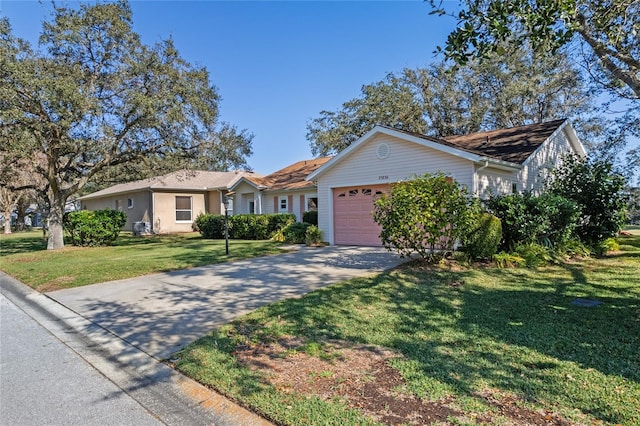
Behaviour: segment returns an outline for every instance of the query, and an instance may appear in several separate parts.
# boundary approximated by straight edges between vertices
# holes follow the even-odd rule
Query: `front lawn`
[[[157,272],[175,270],[277,253],[281,253],[280,244],[269,241],[253,241],[229,240],[229,256],[225,255],[225,241],[204,239],[198,233],[136,237],[124,232],[112,246],[86,248],[67,246],[62,250],[47,251],[41,230],[0,235],[0,269],[39,291],[49,291],[144,275]]]
[[[640,236],[620,237],[621,251],[601,259],[591,259],[535,269],[439,269],[408,265],[374,277],[351,280],[290,300],[267,306],[210,333],[175,356],[177,369],[282,425],[449,424],[611,424],[640,425]],[[580,306],[591,300],[602,303],[595,307]]]

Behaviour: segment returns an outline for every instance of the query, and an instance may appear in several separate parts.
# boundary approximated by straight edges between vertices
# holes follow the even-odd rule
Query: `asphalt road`
[[[80,356],[59,340],[13,303],[0,294],[0,423],[7,425],[125,425],[150,426],[163,424],[117,386],[97,371]]]

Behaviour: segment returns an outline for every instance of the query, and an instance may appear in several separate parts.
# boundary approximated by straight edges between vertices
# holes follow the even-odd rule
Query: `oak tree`
[[[182,58],[170,38],[151,45],[144,45],[132,28],[132,13],[127,1],[113,3],[82,4],[77,8],[55,7],[52,18],[44,23],[37,49],[13,35],[8,19],[0,19],[0,150],[26,158],[42,155],[45,161],[35,170],[46,182],[46,193],[50,210],[50,230],[48,249],[58,249],[64,246],[62,223],[66,200],[80,190],[98,174],[111,167],[127,164],[131,167],[149,157],[193,156],[204,141],[216,131],[219,97],[206,69],[193,66]]]
[[[640,99],[640,0],[467,0],[461,1],[461,10],[449,12],[442,5],[449,7],[444,1],[429,0],[434,14],[453,14],[458,20],[457,28],[448,36],[444,51],[445,55],[462,65],[475,58],[483,58],[492,53],[503,53],[503,42],[510,42],[516,47],[528,42],[540,52],[555,55],[560,48],[577,39],[584,45],[587,56],[585,63],[594,79],[613,91],[619,96],[632,99]]]

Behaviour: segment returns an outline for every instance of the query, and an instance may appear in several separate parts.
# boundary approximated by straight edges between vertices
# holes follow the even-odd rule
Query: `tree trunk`
[[[5,217],[4,226],[4,234],[10,234],[11,232],[11,209],[9,209],[4,212],[4,219]]]
[[[48,228],[49,234],[47,245],[47,250],[54,250],[64,248],[63,231],[63,221],[65,201],[63,200],[54,199],[50,201],[49,224]]]

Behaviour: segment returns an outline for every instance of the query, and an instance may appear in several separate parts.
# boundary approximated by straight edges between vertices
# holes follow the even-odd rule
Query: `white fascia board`
[[[524,167],[522,165],[501,160],[493,158],[487,157],[480,157],[479,161],[476,161],[476,164],[483,164],[488,163],[488,166],[492,168],[497,169],[508,171],[520,170]]]
[[[104,190],[93,192],[95,193],[88,194],[84,196],[76,198],[78,200],[84,200],[97,199],[114,196],[125,194],[140,192],[147,191],[152,191],[152,189],[149,185],[145,187],[135,188],[122,190],[103,194],[97,194]]]
[[[243,176],[241,178],[235,181],[235,183],[229,187],[228,188],[229,191],[234,191],[236,187],[240,184],[244,182],[258,190],[262,190],[268,187],[256,185],[255,183],[247,179]]]
[[[587,156],[586,151],[575,130],[569,121],[570,120],[566,120],[566,125],[562,127],[569,141],[573,146],[577,154],[583,158]]]
[[[458,157],[466,159],[473,162],[483,161],[485,157],[464,151],[435,142],[431,141],[381,126],[376,126],[360,138],[338,154],[322,166],[307,176],[306,181],[316,180],[321,175],[348,156],[360,146],[378,134],[383,134],[414,143]]]

